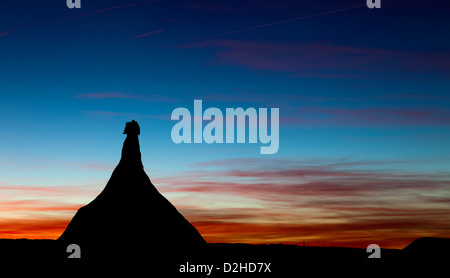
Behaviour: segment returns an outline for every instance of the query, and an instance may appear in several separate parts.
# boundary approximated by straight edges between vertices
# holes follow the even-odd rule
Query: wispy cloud
[[[150,102],[175,102],[178,100],[174,98],[162,95],[141,95],[129,93],[121,92],[94,92],[92,93],[88,93],[76,95],[75,98],[82,99],[95,100],[112,99],[116,98],[117,99],[127,99],[143,101]]]
[[[50,186],[14,185],[15,184],[2,183],[0,186],[0,238],[15,238],[44,239],[48,238],[55,239],[60,235],[76,211],[99,193],[99,186],[83,185]]]
[[[55,239],[59,237],[64,230],[70,221],[70,217],[64,218],[38,218],[30,219],[32,218],[24,219],[4,219],[0,220],[0,238],[17,238],[40,239]]]
[[[366,5],[364,4],[358,4],[360,5],[351,6],[343,8],[332,10],[316,13],[288,19],[284,20],[267,23],[248,27],[227,32],[218,34],[209,37],[217,37],[244,32],[259,29],[277,25],[295,22],[301,20],[328,15],[342,12],[358,8],[364,7]]]
[[[136,114],[134,113],[125,113],[109,111],[97,110],[93,110],[95,111],[85,111],[85,113],[91,116],[110,117],[128,117],[126,118],[132,117],[136,117]]]
[[[162,0],[145,0],[147,1],[143,1],[121,5],[107,7],[100,9],[88,12],[81,12],[76,14],[53,22],[53,24],[57,24],[66,21],[78,18],[80,18],[88,16],[106,12],[113,10],[121,9],[131,7],[147,4],[153,3],[161,1]],[[0,31],[0,37],[3,37],[8,35],[22,28],[23,27],[17,26],[14,27],[3,31]],[[29,26],[37,25],[39,23],[35,22],[33,23],[28,23]]]
[[[190,10],[208,12],[237,12],[236,8],[231,5],[227,5],[226,1],[223,5],[222,3],[207,2],[200,2],[196,3],[194,2],[183,3],[185,2],[178,4],[179,7],[184,8]]]
[[[79,204],[72,204],[61,202],[62,203],[44,201],[40,200],[17,200],[13,201],[3,201],[0,205],[0,211],[11,213],[12,212],[32,212],[36,211],[40,212],[63,211],[76,211],[83,205]]]
[[[65,21],[77,18],[88,16],[105,12],[124,8],[137,6],[152,3],[161,1],[159,0],[147,0],[145,1],[144,1],[132,3],[121,5],[116,6],[112,6],[104,8],[89,12],[84,12],[68,17],[65,18],[61,21]]]
[[[177,206],[199,230],[209,242],[298,243],[304,239],[317,245],[365,247],[367,242],[374,241],[381,243],[384,247],[402,248],[414,239],[423,236],[443,236],[450,227],[450,211],[448,207],[450,200],[450,173],[418,172],[395,170],[397,166],[431,162],[434,158],[421,158],[394,160],[356,160],[353,156],[333,159],[316,159],[304,160],[286,159],[266,161],[258,158],[230,159],[195,164],[192,171],[181,172],[173,176],[154,179],[154,183],[167,196],[174,198],[174,202],[181,201]],[[231,204],[223,200],[234,200]]]
[[[0,187],[1,194],[3,198],[10,198],[43,197],[53,197],[57,198],[63,196],[79,196],[90,195],[90,191],[92,190],[92,186],[88,185],[74,185],[52,186],[47,186],[13,185],[4,183]]]
[[[376,242],[386,248],[404,248],[416,238],[423,236],[423,232],[418,227],[426,226],[432,232],[427,235],[432,236],[446,237],[446,231],[450,228],[448,224],[440,225],[436,222],[428,223],[422,220],[422,216],[415,219],[407,220],[392,219],[369,222],[365,221],[351,219],[345,223],[306,223],[275,224],[244,222],[206,221],[192,222],[209,243],[220,242],[222,238],[227,238],[229,242],[235,243],[244,242],[259,244],[264,243],[287,243],[300,245],[304,239],[309,246],[335,246],[364,248],[370,244]],[[299,218],[299,222],[303,219]]]
[[[219,48],[214,60],[209,63],[215,65],[229,65],[264,70],[277,71],[289,73],[294,76],[333,78],[375,78],[386,77],[390,74],[396,74],[405,72],[419,74],[426,72],[450,72],[450,52],[446,50],[436,51],[412,51],[339,45],[320,42],[305,43],[237,40],[221,39],[211,39],[184,47],[215,47]]]
[[[151,179],[157,188],[166,196],[201,233],[208,242],[287,243],[297,244],[305,239],[308,245],[365,247],[370,243],[376,242],[387,248],[402,248],[414,239],[423,236],[445,236],[450,228],[450,174],[445,172],[417,172],[396,170],[412,164],[449,160],[444,157],[422,157],[393,160],[358,160],[353,156],[332,159],[320,158],[299,160],[295,159],[275,159],[252,158],[228,159],[192,164],[192,170],[174,173],[170,176]],[[57,238],[64,230],[75,210],[89,201],[85,196],[92,187],[47,187],[15,186],[3,182],[0,188],[2,192],[0,206],[0,232],[2,237],[11,238],[23,237],[32,238]],[[83,197],[87,200],[71,203],[65,202],[64,196]],[[88,168],[98,169],[96,163],[79,165]],[[96,196],[90,192],[91,197]]]
[[[381,126],[385,127],[394,126],[446,126],[450,125],[450,111],[434,107],[424,108],[387,108],[383,107],[375,108],[356,109],[340,108],[300,107],[301,112],[298,117],[292,117],[281,118],[280,122],[286,123],[309,124],[320,124],[352,126]]]
[[[136,113],[116,112],[111,111],[97,110],[92,110],[88,111],[83,112],[92,117],[97,117],[112,118],[121,117],[126,119],[129,120],[130,118],[135,119],[152,119],[166,121],[170,121],[170,115],[152,115]]]
[[[132,38],[140,38],[156,34],[163,32],[165,31],[163,30],[158,30],[150,32],[135,36],[131,37]]]

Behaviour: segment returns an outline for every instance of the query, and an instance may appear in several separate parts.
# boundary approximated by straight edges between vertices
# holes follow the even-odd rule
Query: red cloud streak
[[[365,248],[368,244],[376,243],[385,248],[402,248],[418,237],[430,236],[447,237],[450,229],[450,180],[447,173],[419,172],[398,172],[380,169],[381,165],[388,167],[398,164],[418,163],[428,162],[432,159],[385,161],[357,161],[350,157],[339,159],[294,160],[290,159],[268,161],[253,158],[221,160],[193,165],[193,170],[177,173],[170,177],[152,179],[155,185],[201,233],[208,242],[249,243],[261,244],[272,243],[301,244],[304,239],[308,245],[323,246],[341,246]],[[5,192],[0,210],[6,217],[0,218],[0,238],[57,238],[62,233],[73,214],[82,204],[28,200],[16,194],[16,190],[28,194],[44,197],[60,193],[61,188],[52,189],[4,186]]]

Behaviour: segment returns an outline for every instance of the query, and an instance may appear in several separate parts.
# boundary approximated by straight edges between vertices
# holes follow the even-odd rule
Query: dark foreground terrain
[[[114,246],[104,246],[105,253],[94,256],[89,256],[89,250],[85,250],[80,246],[80,258],[68,258],[71,254],[62,243],[54,240],[30,240],[22,239],[12,240],[6,239],[0,240],[0,255],[2,268],[14,267],[17,271],[26,270],[30,266],[36,267],[35,273],[42,271],[55,270],[83,274],[96,272],[102,275],[122,272],[131,273],[141,273],[145,271],[147,277],[185,277],[243,277],[301,277],[313,273],[318,277],[322,277],[335,274],[344,274],[348,276],[367,276],[363,274],[399,274],[404,278],[404,274],[419,271],[433,271],[440,268],[444,269],[450,261],[450,257],[447,252],[450,246],[450,239],[442,238],[419,238],[402,250],[392,249],[381,249],[381,258],[371,259],[365,249],[328,247],[305,247],[289,245],[213,244],[209,244],[200,250],[182,253],[162,253],[152,249],[142,250],[132,247],[128,250],[115,250]]]

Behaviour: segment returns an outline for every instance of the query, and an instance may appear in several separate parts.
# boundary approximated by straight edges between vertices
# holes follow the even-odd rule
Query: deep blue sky
[[[44,216],[30,213],[22,201],[34,208],[50,203],[81,205],[91,200],[103,187],[119,158],[125,122],[135,118],[141,126],[141,148],[145,167],[157,186],[194,221],[201,223],[202,210],[212,206],[219,210],[252,206],[279,211],[306,201],[300,197],[275,208],[242,197],[237,189],[225,200],[206,205],[196,194],[198,210],[188,211],[193,205],[176,188],[186,182],[179,176],[188,175],[220,183],[238,178],[225,171],[203,173],[205,162],[231,170],[239,168],[284,170],[316,167],[341,171],[351,171],[380,174],[372,184],[380,198],[380,206],[391,205],[384,197],[392,195],[390,186],[378,183],[389,173],[389,179],[400,179],[415,197],[425,195],[429,199],[418,198],[416,207],[439,208],[430,198],[449,198],[448,181],[450,105],[450,8],[446,1],[382,0],[382,9],[367,9],[365,0],[189,1],[110,1],[82,0],[82,9],[67,9],[65,0],[51,1],[3,1],[0,5],[0,114],[3,129],[0,139],[0,188],[23,188],[5,195],[4,219],[32,219]],[[185,107],[193,111],[193,99],[202,99],[204,107],[244,107],[276,107],[280,109],[280,146],[278,154],[266,156],[259,155],[260,144],[174,144],[169,136],[174,123],[169,116],[176,107]],[[26,189],[86,186],[86,191],[64,191],[56,196],[27,195]],[[439,184],[424,193],[410,184],[409,178],[439,180]],[[307,223],[303,212],[280,221],[288,223]],[[68,222],[74,211],[48,212],[54,217]],[[319,222],[325,216],[315,211],[305,215]],[[450,215],[445,211],[441,221],[450,227]],[[305,234],[301,236],[326,242],[325,237]],[[299,239],[292,235],[274,240],[286,242]],[[297,182],[299,177],[295,174],[287,184]],[[58,227],[48,233],[53,236],[61,231]],[[278,182],[278,174],[265,182]],[[412,200],[408,193],[398,200]],[[431,228],[425,233],[440,234]],[[347,186],[354,176],[342,182]],[[241,182],[246,185],[256,177]]]

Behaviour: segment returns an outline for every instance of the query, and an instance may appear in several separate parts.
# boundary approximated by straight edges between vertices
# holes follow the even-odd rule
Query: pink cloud
[[[159,33],[164,32],[164,30],[158,30],[150,32],[135,36],[131,37],[132,38],[139,38],[149,36],[154,34],[158,34]]]
[[[330,160],[328,164],[320,160],[316,161],[317,166],[305,166],[306,161],[282,160],[278,163],[274,161],[267,163],[257,159],[233,159],[193,165],[200,168],[189,172],[178,173],[181,178],[175,177],[157,178],[154,183],[164,186],[160,189],[165,192],[179,192],[213,194],[226,194],[240,196],[244,196],[255,200],[293,202],[298,198],[310,197],[317,198],[323,197],[342,198],[347,202],[349,197],[364,198],[371,196],[375,198],[383,198],[391,195],[408,196],[416,193],[412,197],[419,203],[428,203],[433,199],[425,199],[419,196],[426,196],[435,192],[446,192],[450,185],[449,176],[444,173],[423,173],[395,172],[378,168],[383,165],[388,169],[395,164],[399,165],[413,163],[418,161],[355,161],[347,158],[343,160]],[[377,171],[369,170],[373,167],[377,167]],[[443,196],[442,204],[448,199]],[[421,162],[430,161],[425,159]]]
[[[181,172],[171,177],[152,179],[163,194],[186,194],[177,206],[209,242],[286,243],[298,244],[305,238],[310,245],[366,247],[368,243],[375,241],[392,248],[402,248],[414,239],[423,236],[444,236],[450,227],[450,210],[448,206],[450,199],[450,181],[447,173],[396,172],[391,169],[393,165],[432,162],[433,158],[357,161],[352,156],[333,159],[321,159],[299,160],[290,159],[272,160],[268,164],[265,159],[252,158],[220,160],[195,164],[192,171]],[[213,210],[201,204],[217,200],[227,199],[234,200],[232,207],[222,206]]]
[[[124,116],[129,117],[136,117],[131,113],[123,113],[108,111],[87,111],[86,113],[92,116],[97,116],[114,117],[120,117]]]
[[[89,185],[76,185],[54,186],[34,186],[12,185],[0,185],[0,202],[16,201],[21,200],[25,200],[32,199],[36,197],[45,199],[50,198],[54,198],[54,200],[67,197],[72,197],[76,196],[85,198],[93,195],[93,191],[97,191],[97,186]]]
[[[203,2],[197,3],[193,2],[190,2],[186,3],[182,3],[177,5],[181,7],[190,10],[198,11],[211,12],[225,12],[240,13],[243,11],[237,10],[235,6],[231,5],[227,5],[226,3],[222,4],[211,2]],[[243,6],[238,6],[241,7]]]
[[[329,44],[320,42],[306,43],[231,40],[223,39],[214,39],[195,44],[187,47],[215,47],[219,49],[211,64],[222,64],[256,69],[286,72],[299,76],[311,77],[312,76],[330,78],[372,78],[381,74],[405,72],[412,73],[422,73],[432,71],[450,72],[450,51],[412,51],[362,47]]]
[[[413,192],[430,193],[446,189],[450,184],[449,182],[430,181],[424,180],[392,179],[388,180],[375,178],[371,179],[355,180],[352,178],[329,181],[324,180],[316,181],[306,181],[302,183],[295,183],[293,176],[290,180],[291,184],[286,184],[279,181],[272,181],[264,183],[260,182],[208,182],[204,181],[198,182],[186,182],[180,187],[180,183],[176,183],[170,188],[165,187],[160,189],[165,192],[189,192],[198,193],[227,194],[239,196],[243,196],[254,199],[265,200],[291,201],[299,197],[347,197],[354,196],[366,197],[373,195],[374,198],[378,196],[385,196],[391,193],[396,194],[408,194]],[[419,199],[420,202],[427,201]]]
[[[0,37],[6,36],[19,29],[21,28],[17,26],[15,27],[14,27],[5,31],[0,32]]]
[[[365,247],[375,241],[386,247],[402,248],[416,238],[423,236],[444,236],[450,228],[450,210],[448,206],[450,199],[450,181],[447,173],[393,172],[391,165],[432,161],[432,158],[409,160],[357,160],[350,156],[332,159],[313,159],[297,160],[293,159],[267,160],[259,158],[230,159],[194,164],[192,170],[176,173],[172,176],[152,179],[157,188],[172,201],[183,214],[202,234],[208,242],[285,243],[299,244],[305,238],[308,245]],[[82,205],[64,202],[28,199],[23,196],[35,192],[44,198],[64,192],[63,187],[52,190],[46,188],[16,187],[3,184],[1,188],[20,191],[13,198],[2,200],[0,211],[9,215],[22,213],[41,214],[42,219],[29,220],[25,217],[0,221],[0,231],[3,237],[54,238],[60,235],[70,220],[61,216],[68,211],[74,211]],[[59,219],[50,220],[43,216],[61,215]],[[186,195],[185,199],[170,198],[177,195]],[[219,200],[228,200],[225,204]],[[213,209],[207,204],[213,204]]]
[[[95,110],[93,111],[85,111],[86,114],[92,117],[108,117],[106,118],[113,117],[124,117],[128,119],[130,118],[139,119],[146,119],[144,118],[166,121],[170,121],[170,115],[150,115],[135,113],[127,113],[108,111],[99,110]]]
[[[297,112],[293,108],[291,113],[288,113],[288,116],[280,117],[280,123],[287,125],[325,125],[358,127],[359,126],[368,127],[379,126],[383,127],[400,126],[446,126],[450,125],[450,111],[443,109],[434,107],[424,108],[387,108],[382,107],[378,108],[361,108],[357,109],[341,108],[322,108],[319,106],[315,107],[312,105],[297,107]]]
[[[311,115],[316,115],[311,117],[313,119],[317,119],[317,116],[322,116],[322,119],[316,121],[324,123],[350,125],[361,125],[365,124],[386,126],[387,125],[450,125],[450,111],[435,108],[431,109],[392,109],[388,108],[364,109],[334,109],[312,108],[302,108],[305,112]],[[324,115],[327,118],[323,118]]]
[[[44,218],[40,219],[4,219],[0,220],[0,232],[1,238],[17,238],[40,239],[55,239],[59,237],[66,227],[70,221],[70,218],[67,219],[63,218]]]
[[[112,163],[86,163],[82,162],[84,163],[74,163],[75,165],[84,169],[92,170],[97,171],[112,171],[115,167],[116,165]]]
[[[94,93],[88,93],[76,95],[75,98],[82,99],[96,100],[111,99],[127,99],[143,101],[152,102],[172,102],[177,101],[177,100],[171,97],[169,97],[161,95],[140,95],[128,93],[120,92],[96,92]]]
[[[35,200],[17,200],[15,201],[4,201],[0,204],[0,208],[3,215],[18,211],[23,212],[28,212],[35,211],[39,212],[58,211],[75,211],[79,209],[83,204],[72,204],[64,203],[50,202]]]
[[[10,30],[6,30],[8,31],[0,32],[0,37],[6,36],[7,35],[11,33],[13,31]]]
[[[449,225],[427,224],[429,230],[435,230],[435,232],[424,233],[416,228],[425,225],[419,218],[407,221],[399,221],[398,219],[378,220],[373,222],[355,221],[350,220],[345,223],[329,223],[325,224],[315,223],[306,223],[302,224],[296,223],[285,224],[279,223],[275,225],[273,224],[248,222],[216,221],[204,221],[192,222],[195,226],[209,243],[222,242],[225,237],[227,242],[235,243],[244,242],[259,244],[270,243],[287,243],[299,245],[305,238],[308,246],[335,246],[365,248],[369,244],[375,241],[385,248],[403,248],[415,239],[424,235],[445,237]]]

